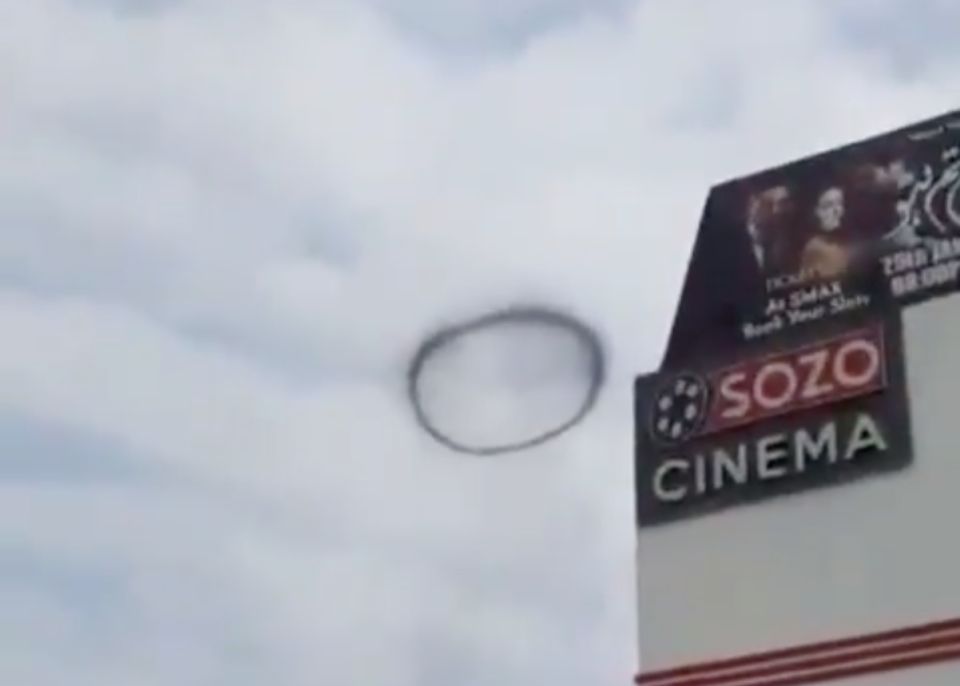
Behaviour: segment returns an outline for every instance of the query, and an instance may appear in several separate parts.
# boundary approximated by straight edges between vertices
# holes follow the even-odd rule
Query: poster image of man
[[[790,238],[790,220],[793,213],[792,199],[789,188],[783,184],[759,191],[749,198],[745,228],[750,241],[752,252],[761,271],[768,274],[781,273],[790,270],[791,249],[787,244]]]

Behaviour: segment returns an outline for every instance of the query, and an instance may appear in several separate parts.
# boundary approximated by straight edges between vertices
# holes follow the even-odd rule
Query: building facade
[[[960,549],[954,531],[960,520],[960,302],[960,113],[954,113],[713,188],[708,198],[668,348],[659,371],[635,380],[635,411],[641,683],[651,686],[784,686],[809,683],[942,685],[960,683]]]

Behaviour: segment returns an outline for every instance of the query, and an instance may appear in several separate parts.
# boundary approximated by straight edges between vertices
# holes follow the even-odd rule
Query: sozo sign
[[[704,374],[679,373],[660,389],[651,410],[650,431],[655,441],[662,445],[683,443],[697,436],[715,433],[755,423],[776,416],[785,415],[879,391],[887,385],[887,375],[883,328],[878,326],[853,331],[828,339],[761,357],[748,359]]]
[[[857,334],[740,365],[730,370],[723,370],[715,376],[716,397],[708,423],[709,428],[719,430],[826,403],[830,403],[880,389],[885,383],[885,370],[881,336],[865,331]]]

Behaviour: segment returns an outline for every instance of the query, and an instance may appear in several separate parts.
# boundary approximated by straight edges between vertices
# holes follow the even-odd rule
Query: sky
[[[631,473],[630,379],[657,364],[706,192],[712,183],[958,106],[960,51],[953,40],[960,4],[931,0],[270,0],[0,0],[0,544],[0,683],[16,686],[352,686],[624,686],[638,667]],[[412,424],[401,393],[404,360],[419,336],[440,321],[519,298],[536,299],[580,311],[602,332],[611,354],[610,386],[588,423],[543,449],[505,460],[471,462],[428,442]]]

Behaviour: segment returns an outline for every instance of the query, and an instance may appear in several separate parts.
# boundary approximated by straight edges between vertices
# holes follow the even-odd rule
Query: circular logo
[[[708,403],[709,389],[705,381],[699,377],[692,374],[682,374],[674,378],[658,390],[654,397],[653,404],[650,410],[650,434],[654,441],[662,445],[676,445],[693,437],[701,428],[705,420]]]

